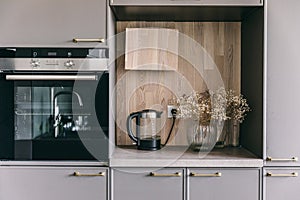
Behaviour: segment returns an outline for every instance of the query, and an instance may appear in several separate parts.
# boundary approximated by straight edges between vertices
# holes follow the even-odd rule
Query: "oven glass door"
[[[108,73],[102,72],[101,73],[87,74],[14,74],[6,76],[7,81],[14,81],[14,155],[16,160],[92,160],[97,159],[103,161],[107,160],[108,152]]]

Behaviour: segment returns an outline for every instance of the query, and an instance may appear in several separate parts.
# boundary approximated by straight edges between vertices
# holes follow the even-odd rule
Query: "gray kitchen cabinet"
[[[299,146],[300,137],[298,125],[299,121],[300,106],[299,102],[300,94],[299,92],[300,82],[299,76],[300,72],[300,62],[299,55],[300,37],[299,15],[300,0],[269,0],[265,2],[267,17],[267,73],[266,84],[267,82],[266,95],[266,143],[265,158],[267,166],[300,166],[298,159],[300,156],[300,144]]]
[[[79,167],[75,168],[71,167],[27,167],[23,166],[21,167],[6,167],[2,166],[0,169],[0,199],[3,200],[47,200],[81,200],[85,199],[92,200],[107,200],[107,180],[108,172],[107,168],[93,167]]]
[[[83,0],[62,0],[58,1],[40,0],[0,0],[0,25],[1,29],[0,46],[3,47],[93,47],[97,45],[105,46],[106,32],[106,0],[91,0],[87,1]],[[73,41],[73,39],[96,39],[95,41],[91,42],[86,41],[78,42]]]
[[[185,5],[214,5],[218,6],[220,5],[224,6],[229,5],[227,6],[234,5],[261,5],[263,4],[263,0],[151,0],[153,1],[145,0],[111,0],[111,5],[116,6],[136,5]]]
[[[111,170],[111,175],[112,185],[111,190],[112,200],[163,200],[167,199],[178,200],[182,200],[184,195],[184,169],[180,168],[153,169],[147,168],[115,168]]]
[[[299,199],[300,193],[299,187],[300,183],[300,177],[298,176],[300,172],[300,168],[266,168],[265,167],[263,176],[264,194],[264,200],[295,200]]]
[[[195,168],[189,168],[187,171],[187,194],[188,200],[200,200],[198,199],[211,200],[227,199],[234,200],[260,200],[260,169],[255,168],[251,169],[245,168],[220,168],[222,169],[214,168],[205,169]]]

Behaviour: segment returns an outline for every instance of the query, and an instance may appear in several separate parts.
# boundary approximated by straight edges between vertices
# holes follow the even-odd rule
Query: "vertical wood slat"
[[[164,111],[166,111],[168,104],[174,96],[172,91],[164,86],[166,82],[173,82],[176,89],[181,90],[181,80],[177,78],[174,73],[180,72],[191,84],[195,91],[205,91],[207,87],[200,74],[199,75],[189,62],[182,58],[178,57],[178,68],[177,72],[158,71],[128,71],[124,69],[124,56],[117,58],[116,72],[117,70],[117,78],[116,82],[123,81],[118,84],[116,104],[117,113],[116,120],[116,145],[129,145],[133,143],[126,134],[126,118],[130,113],[148,108],[152,108]],[[207,51],[216,64],[224,81],[226,88],[234,89],[238,93],[240,92],[241,54],[241,22],[147,22],[123,21],[117,23],[117,33],[121,33],[127,28],[157,27],[164,28],[173,28],[199,42]],[[164,125],[162,132],[162,141],[164,142],[169,131],[172,121],[164,115],[162,121]],[[175,139],[171,140],[170,144],[177,145],[186,144],[186,132],[180,133],[178,132]],[[138,88],[131,95],[128,90],[129,86]],[[180,122],[177,121],[171,138],[178,130],[178,126]],[[158,84],[152,84],[144,85],[145,81],[158,81]],[[179,48],[189,48],[189,45],[181,44],[179,40]],[[121,79],[126,73],[125,80]],[[232,132],[227,127],[227,132]],[[209,69],[210,66],[204,66]]]

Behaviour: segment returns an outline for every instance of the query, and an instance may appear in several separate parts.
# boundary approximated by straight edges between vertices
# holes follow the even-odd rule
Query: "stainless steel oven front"
[[[2,56],[0,64],[1,69],[0,78],[0,158],[12,160],[94,160],[107,161],[108,157],[108,82],[109,76],[107,66],[107,50],[99,49],[12,49],[10,48],[6,51],[12,51],[16,54],[20,51],[27,52],[27,57],[21,57],[21,53],[13,58]]]

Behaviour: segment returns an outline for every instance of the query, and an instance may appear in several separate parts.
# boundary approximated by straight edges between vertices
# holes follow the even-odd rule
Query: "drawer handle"
[[[222,175],[222,173],[221,172],[217,172],[212,174],[201,174],[193,173],[194,172],[190,173],[190,176],[195,177],[221,177]]]
[[[94,174],[82,174],[79,172],[74,172],[73,175],[77,177],[88,177],[101,176],[105,176],[105,172],[101,172]]]
[[[17,80],[24,81],[29,80],[27,81],[40,80],[68,80],[73,81],[77,80],[82,81],[84,80],[89,81],[94,81],[98,79],[99,78],[95,75],[6,75],[6,80]]]
[[[298,161],[298,157],[286,158],[277,158],[267,157],[266,161],[268,161],[273,162],[271,161],[280,162],[284,162],[288,161],[297,162]]]
[[[170,0],[172,1],[176,1],[180,2],[180,1],[184,2],[186,0]],[[196,1],[194,2],[203,1],[201,0],[189,0],[192,1]]]
[[[101,38],[73,38],[73,43],[84,42],[95,42],[104,43],[105,41],[105,39]]]
[[[268,172],[267,171],[266,176],[271,177],[298,177],[298,173],[296,172],[295,172],[288,174],[274,174],[270,172]]]
[[[178,172],[171,174],[161,174],[153,172],[149,172],[151,173],[149,175],[153,177],[181,177],[182,174],[179,172]]]

